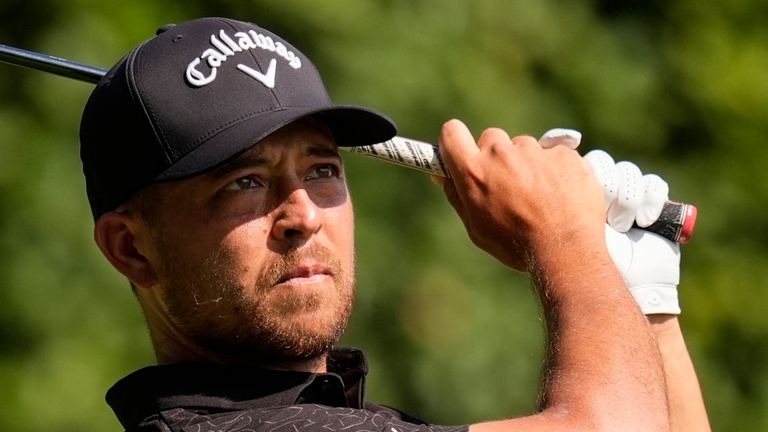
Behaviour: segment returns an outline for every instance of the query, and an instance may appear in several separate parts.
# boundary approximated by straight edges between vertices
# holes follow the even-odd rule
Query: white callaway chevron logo
[[[254,69],[242,64],[237,64],[237,69],[241,71],[255,79],[259,81],[267,87],[271,89],[274,88],[275,82],[276,71],[276,67],[277,63],[275,59],[271,59],[269,66],[267,70],[266,74],[260,72]]]
[[[205,49],[200,56],[193,59],[188,65],[185,72],[185,77],[188,83],[196,87],[202,87],[214,81],[217,76],[217,70],[231,57],[235,56],[239,53],[246,53],[250,50],[260,49],[274,53],[278,58],[282,58],[294,69],[301,69],[301,59],[283,43],[253,30],[246,32],[236,32],[233,36],[229,36],[224,30],[220,30],[218,34],[211,35],[210,40],[211,48]],[[277,58],[272,58],[265,73],[242,64],[237,64],[237,69],[257,80],[270,89],[274,89],[277,63]]]

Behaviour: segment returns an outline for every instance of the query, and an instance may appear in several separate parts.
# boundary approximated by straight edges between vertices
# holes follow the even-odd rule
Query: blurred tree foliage
[[[6,0],[0,4],[0,42],[106,67],[161,25],[210,14],[254,21],[285,36],[317,62],[336,101],[373,105],[398,121],[402,135],[434,141],[442,121],[461,117],[477,132],[488,126],[537,135],[552,127],[574,127],[584,132],[584,150],[599,147],[663,176],[671,185],[672,197],[697,204],[701,214],[695,238],[683,251],[682,318],[715,430],[768,430],[768,326],[766,278],[768,265],[768,121],[768,3],[753,0],[709,1],[441,0],[295,0],[123,2],[72,0],[67,2]],[[99,431],[120,429],[103,400],[103,392],[121,376],[154,360],[140,313],[126,282],[101,257],[91,238],[92,222],[85,197],[78,155],[78,120],[91,85],[0,64],[0,388],[0,429],[35,431]],[[456,216],[424,175],[352,155],[346,159],[358,217],[359,300],[345,343],[364,347],[371,356],[370,392],[372,399],[401,407],[434,422],[451,424],[525,414],[533,410],[542,355],[542,322],[527,279],[504,268],[470,244]]]

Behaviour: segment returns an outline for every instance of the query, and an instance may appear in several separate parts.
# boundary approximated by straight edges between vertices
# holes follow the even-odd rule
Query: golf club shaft
[[[47,72],[53,74],[91,83],[96,83],[106,72],[106,70],[39,53],[8,46],[0,44],[0,62],[16,65]]]

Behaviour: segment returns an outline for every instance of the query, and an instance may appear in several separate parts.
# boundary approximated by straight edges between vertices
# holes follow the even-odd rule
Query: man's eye
[[[308,177],[309,179],[322,178],[333,178],[339,176],[339,168],[334,165],[330,164],[314,166]]]
[[[261,184],[258,180],[251,176],[243,177],[236,180],[227,185],[226,190],[244,190],[253,188],[261,186]]]

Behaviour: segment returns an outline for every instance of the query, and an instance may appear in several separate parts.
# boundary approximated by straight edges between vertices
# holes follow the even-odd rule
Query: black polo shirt
[[[274,432],[467,432],[467,426],[443,426],[431,425],[394,409],[365,401],[364,392],[367,365],[361,350],[349,349],[334,349],[328,361],[328,373],[322,374],[203,364],[183,364],[152,366],[136,371],[116,383],[107,393],[106,399],[126,431],[194,431],[198,432],[249,431]]]

